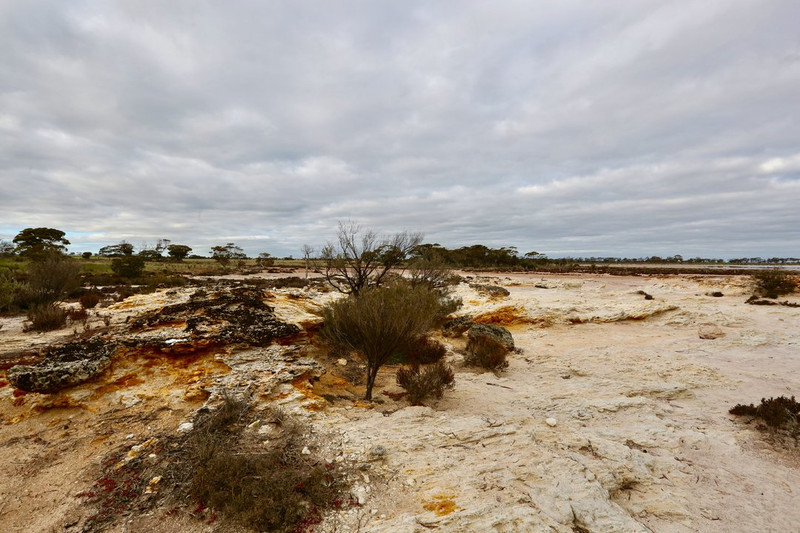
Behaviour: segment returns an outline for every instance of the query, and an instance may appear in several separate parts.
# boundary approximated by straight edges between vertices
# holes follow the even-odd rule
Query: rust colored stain
[[[525,311],[522,307],[516,306],[504,306],[490,312],[474,317],[474,322],[481,323],[505,326],[524,324],[533,324],[541,321],[526,316]]]
[[[312,379],[309,374],[302,374],[293,380],[292,383],[293,387],[301,393],[310,402],[303,404],[303,407],[312,411],[321,411],[326,407],[327,403],[325,399],[314,392],[314,386],[312,382]]]
[[[96,393],[103,394],[116,391],[125,388],[146,383],[143,379],[134,373],[129,373],[111,382],[101,386],[96,389]]]
[[[459,509],[454,500],[453,501],[454,495],[452,494],[441,493],[433,496],[433,497],[430,501],[424,502],[423,508],[428,511],[435,513],[438,516],[445,516],[450,514]]]
[[[16,365],[33,365],[41,362],[44,358],[36,353],[26,353],[22,354],[19,354],[8,357],[4,357],[0,359],[0,370],[4,371]]]

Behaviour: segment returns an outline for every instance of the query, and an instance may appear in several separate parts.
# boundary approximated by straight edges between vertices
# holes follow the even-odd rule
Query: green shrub
[[[790,294],[796,290],[797,286],[796,282],[784,272],[777,270],[769,270],[753,274],[756,292],[765,297],[775,299],[782,295]]]
[[[16,276],[10,271],[6,272],[0,271],[0,312],[13,312],[28,307],[28,300],[32,299],[30,288],[28,284],[17,280]]]
[[[373,287],[361,291],[358,296],[349,296],[323,307],[324,326],[320,333],[321,339],[334,348],[356,351],[367,364],[367,378],[365,399],[370,400],[379,368],[397,354],[407,352],[415,340],[431,328],[440,309],[440,295],[423,286],[412,287],[407,283],[399,281],[384,287]]]
[[[35,303],[45,303],[54,302],[62,299],[67,295],[80,287],[80,266],[70,258],[59,253],[51,253],[43,255],[39,260],[30,263],[28,270],[28,283],[31,289],[32,296]]]
[[[421,405],[424,400],[431,397],[438,399],[442,397],[445,389],[450,389],[454,387],[454,374],[452,369],[442,361],[440,361],[432,365],[422,368],[415,366],[399,369],[396,375],[397,384],[407,392],[407,399],[411,405]]]
[[[67,316],[67,312],[55,303],[46,303],[33,306],[29,311],[27,317],[29,322],[25,326],[25,331],[48,331],[65,327]]]
[[[112,259],[111,264],[112,271],[119,276],[131,279],[140,277],[144,271],[145,265],[145,259],[139,256],[130,255]]]

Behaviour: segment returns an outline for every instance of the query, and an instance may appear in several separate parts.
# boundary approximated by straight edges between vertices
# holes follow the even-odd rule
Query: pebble
[[[191,422],[183,422],[178,426],[178,430],[176,430],[180,433],[185,433],[189,432],[193,430],[193,423]]]
[[[337,364],[341,366],[346,366],[347,364],[347,360],[342,358],[337,360]]]
[[[545,420],[548,426],[553,427],[554,427],[557,425],[557,421],[555,418],[551,417],[550,417]]]
[[[310,449],[308,447],[304,447],[301,452],[301,454],[306,455],[310,455],[311,453]]]

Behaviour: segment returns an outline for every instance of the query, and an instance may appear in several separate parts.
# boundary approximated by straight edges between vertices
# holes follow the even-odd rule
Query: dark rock
[[[469,315],[463,315],[455,318],[444,323],[442,327],[442,334],[446,337],[459,337],[469,330],[473,323],[473,318]]]
[[[34,365],[18,365],[11,368],[7,371],[7,379],[16,388],[30,392],[51,393],[85,382],[97,376],[109,367],[111,363],[111,356],[116,345],[99,339],[95,339],[83,342],[73,342],[58,346],[47,348],[40,354],[45,358],[41,363]]]
[[[263,301],[263,290],[256,287],[243,286],[215,291],[209,294],[197,291],[188,302],[166,306],[160,310],[145,314],[133,321],[132,328],[140,329],[185,322],[186,326],[184,331],[196,340],[208,340],[223,344],[247,344],[255,346],[264,346],[270,344],[273,340],[298,334],[300,330],[298,326],[280,321],[274,314],[274,309]]]

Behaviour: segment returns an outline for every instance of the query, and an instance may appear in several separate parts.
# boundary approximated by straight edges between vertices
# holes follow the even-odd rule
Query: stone
[[[698,332],[700,340],[701,339],[711,340],[723,337],[725,334],[720,328],[714,325],[705,325],[700,327]]]
[[[463,315],[455,318],[444,323],[442,327],[442,334],[443,336],[452,338],[459,337],[469,330],[473,323],[472,315]]]
[[[510,332],[504,327],[491,324],[487,324],[477,323],[479,324],[474,324],[469,328],[468,339],[471,341],[481,337],[488,337],[500,343],[507,348],[508,351],[512,351],[515,347],[513,338]],[[469,347],[467,349],[469,352]]]
[[[550,417],[545,420],[545,421],[547,425],[551,427],[555,427],[557,424],[557,419],[553,418],[554,417]]]
[[[14,387],[28,392],[47,393],[53,393],[89,381],[103,372],[111,365],[111,355],[116,347],[115,343],[108,343],[100,339],[94,339],[87,342],[73,342],[54,347],[44,349],[41,353],[44,359],[41,363],[34,365],[18,365],[10,368],[7,372],[7,379]]]
[[[510,296],[510,292],[506,289],[502,287],[496,285],[478,284],[470,284],[469,286],[473,289],[482,294],[485,294],[489,296],[494,298]]]

